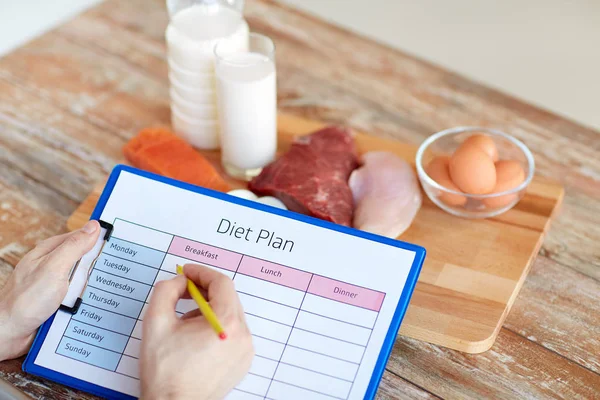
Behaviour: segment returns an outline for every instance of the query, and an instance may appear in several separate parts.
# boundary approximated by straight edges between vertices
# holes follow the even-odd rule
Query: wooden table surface
[[[481,125],[503,129],[525,142],[535,154],[538,174],[557,178],[567,188],[563,207],[494,346],[485,354],[469,355],[399,336],[380,387],[379,398],[546,398],[587,399],[600,398],[600,133],[414,58],[268,0],[249,0],[246,6],[246,17],[252,29],[273,36],[277,47],[279,108],[285,112],[348,125],[359,130],[416,144],[435,131],[458,125]],[[66,218],[121,158],[121,145],[139,129],[152,124],[170,124],[164,33],[168,18],[162,0],[110,0],[0,59],[0,287],[20,258],[40,240],[64,231]],[[22,359],[0,363],[0,376],[36,398],[93,398],[87,395],[20,372]]]

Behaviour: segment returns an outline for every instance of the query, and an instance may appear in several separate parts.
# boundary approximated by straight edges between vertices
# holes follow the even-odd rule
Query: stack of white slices
[[[215,63],[214,46],[221,40],[227,40],[232,49],[243,51],[247,49],[249,29],[247,24],[236,10],[223,7],[216,8],[203,5],[197,5],[182,10],[173,15],[166,32],[166,38],[168,46],[168,56],[172,125],[175,131],[195,147],[206,149],[219,149],[219,128],[215,81]]]

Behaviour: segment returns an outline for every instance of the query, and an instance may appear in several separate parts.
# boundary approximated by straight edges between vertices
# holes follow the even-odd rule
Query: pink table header
[[[315,275],[312,279],[307,292],[333,300],[357,306],[375,311],[379,311],[383,302],[385,294],[381,292],[376,291]]]
[[[306,291],[312,274],[277,264],[245,256],[237,272],[246,275],[296,289]]]
[[[222,268],[231,271],[236,271],[242,255],[218,248],[179,237],[174,237],[170,247],[168,253],[202,263]]]

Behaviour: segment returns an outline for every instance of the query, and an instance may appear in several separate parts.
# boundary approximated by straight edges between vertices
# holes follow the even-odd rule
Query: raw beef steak
[[[358,166],[353,137],[348,129],[337,127],[328,127],[308,135],[297,138],[288,152],[264,168],[262,172],[250,182],[249,189],[260,195],[269,195],[279,198],[290,210],[340,224],[350,226],[353,214],[353,198],[348,183],[349,174]]]

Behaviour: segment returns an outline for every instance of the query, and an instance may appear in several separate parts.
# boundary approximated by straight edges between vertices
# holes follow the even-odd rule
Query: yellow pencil
[[[199,290],[193,282],[189,279],[187,279],[187,288],[190,295],[196,302],[201,312],[218,335],[221,340],[225,340],[227,336],[218,319],[216,315],[212,309],[209,304],[204,298]],[[177,264],[176,268],[178,274],[183,275],[183,267]]]

